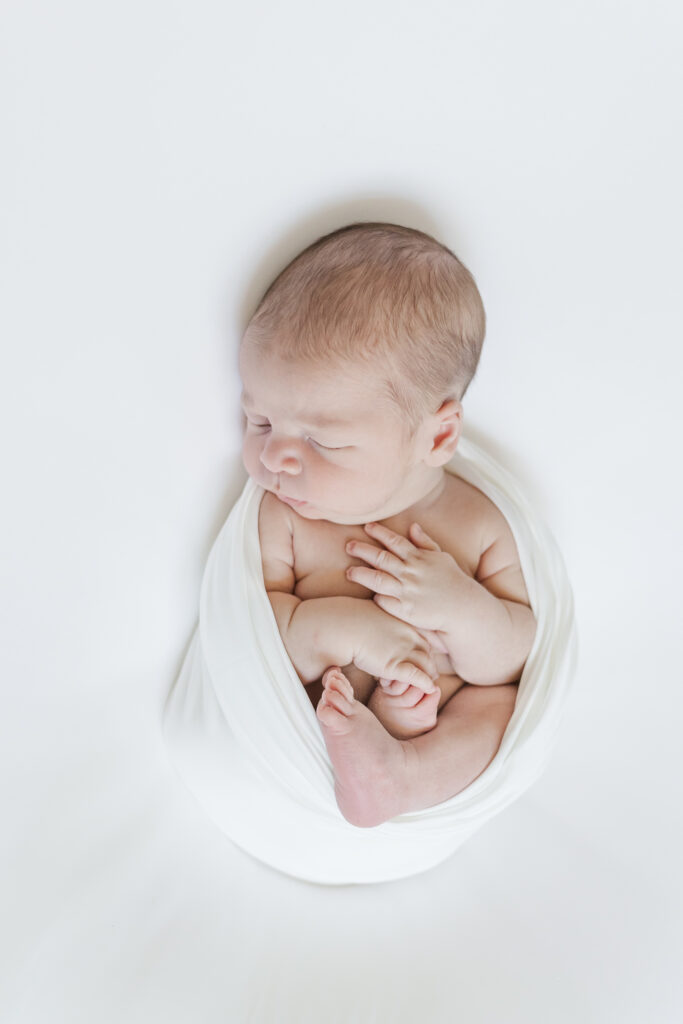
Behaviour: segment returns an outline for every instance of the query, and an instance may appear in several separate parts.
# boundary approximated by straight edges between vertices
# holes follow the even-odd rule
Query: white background
[[[680,9],[676,3],[613,0],[422,2],[263,2],[251,8],[224,1],[5,2],[2,17],[2,379],[2,770],[4,852],[0,1011],[11,1022],[413,1021],[670,1023],[681,1019],[681,576],[681,136]],[[327,890],[286,879],[247,858],[208,822],[165,761],[159,716],[196,619],[201,574],[210,546],[241,487],[236,353],[240,330],[271,277],[303,246],[336,226],[363,219],[396,221],[429,231],[453,248],[475,274],[489,315],[485,353],[464,405],[469,430],[515,471],[560,542],[575,590],[581,650],[579,671],[555,758],[541,782],[436,871],[392,885]]]

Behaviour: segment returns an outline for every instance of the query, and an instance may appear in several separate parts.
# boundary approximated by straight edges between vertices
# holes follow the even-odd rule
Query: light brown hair
[[[476,370],[485,334],[485,311],[473,276],[448,248],[424,232],[391,223],[362,222],[350,224],[317,239],[298,255],[280,272],[262,297],[248,326],[251,337],[268,352],[275,346],[279,358],[308,361],[333,368],[365,360],[383,375],[382,393],[397,405],[409,437],[427,413],[435,412],[446,398],[462,398]]]

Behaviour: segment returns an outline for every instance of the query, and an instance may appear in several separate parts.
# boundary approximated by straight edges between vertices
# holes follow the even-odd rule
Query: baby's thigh
[[[437,715],[447,702],[459,691],[466,686],[465,681],[453,673],[445,675],[441,675],[435,680],[435,684],[441,690],[441,694],[437,710]]]
[[[513,683],[499,685],[485,686],[469,684],[463,684],[454,695],[448,706],[448,715],[480,721],[488,720],[506,728],[514,710],[519,684]]]

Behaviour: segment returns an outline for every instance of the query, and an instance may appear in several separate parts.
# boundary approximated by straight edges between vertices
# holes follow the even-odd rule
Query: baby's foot
[[[335,794],[340,811],[349,822],[360,827],[376,826],[402,812],[409,780],[409,765],[412,770],[415,753],[408,746],[389,735],[377,718],[367,707],[355,699],[351,685],[338,666],[327,670],[322,679],[324,690],[316,710],[335,775]]]
[[[372,711],[390,734],[397,739],[402,740],[411,739],[432,729],[436,724],[441,691],[438,685],[433,693],[428,694],[414,686],[408,686],[403,692],[396,694],[392,691],[392,684],[389,680],[377,685],[368,702],[368,709]]]

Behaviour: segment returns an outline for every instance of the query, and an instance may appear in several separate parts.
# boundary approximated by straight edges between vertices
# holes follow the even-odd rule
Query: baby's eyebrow
[[[318,427],[333,426],[347,426],[350,420],[346,417],[341,417],[323,413],[317,415],[308,413],[306,426]],[[253,401],[250,395],[244,390],[241,396],[242,403],[252,406]]]

